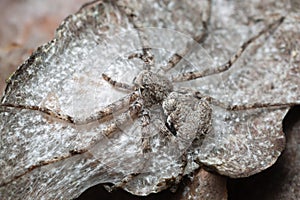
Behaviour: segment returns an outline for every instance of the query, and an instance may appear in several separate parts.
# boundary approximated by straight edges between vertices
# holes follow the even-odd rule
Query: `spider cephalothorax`
[[[144,70],[137,77],[135,81],[135,83],[138,87],[141,96],[144,100],[145,107],[146,106],[150,106],[155,104],[160,103],[164,100],[173,89],[173,87],[170,81],[165,77],[154,73],[150,71]]]

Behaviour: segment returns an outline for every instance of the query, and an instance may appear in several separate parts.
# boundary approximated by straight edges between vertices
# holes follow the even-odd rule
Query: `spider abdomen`
[[[167,124],[174,127],[176,132],[176,137],[183,142],[182,148],[186,148],[190,145],[193,140],[201,138],[201,136],[207,133],[211,126],[211,114],[212,110],[209,104],[206,100],[201,100],[197,99],[190,93],[183,94],[178,92],[171,92],[165,100],[163,101],[162,106],[164,113],[167,117]]]

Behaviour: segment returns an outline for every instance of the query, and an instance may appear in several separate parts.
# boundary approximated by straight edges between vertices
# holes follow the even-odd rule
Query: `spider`
[[[104,120],[108,117],[121,110],[127,105],[129,105],[127,109],[114,118],[100,133],[109,137],[115,132],[125,123],[131,120],[141,120],[142,132],[146,135],[152,119],[150,109],[153,106],[159,106],[162,110],[164,114],[164,124],[160,124],[161,131],[182,153],[182,162],[181,173],[174,179],[175,185],[179,182],[183,176],[186,165],[185,150],[195,140],[200,140],[208,133],[211,126],[211,104],[222,107],[228,110],[243,110],[267,107],[288,107],[294,105],[293,103],[256,104],[240,105],[228,105],[208,96],[204,95],[197,91],[183,90],[175,90],[173,86],[173,82],[178,82],[187,81],[219,73],[223,72],[231,68],[249,45],[258,38],[271,30],[273,30],[283,22],[284,18],[282,17],[266,27],[257,34],[246,41],[230,59],[222,65],[210,68],[202,71],[183,73],[175,77],[168,77],[162,74],[172,69],[184,56],[187,51],[185,50],[180,54],[174,54],[169,60],[166,66],[162,67],[162,73],[156,73],[150,70],[154,64],[154,58],[151,52],[151,48],[144,43],[142,53],[129,55],[128,59],[138,58],[144,61],[146,67],[137,76],[133,82],[133,85],[116,81],[111,77],[106,74],[102,74],[102,78],[110,84],[114,88],[125,90],[130,93],[126,96],[110,104],[83,120],[77,120],[71,116],[60,113],[44,107],[7,104],[3,104],[2,106],[36,110],[73,124],[85,124],[100,120]],[[87,152],[89,148],[79,149],[71,150],[68,155],[58,157],[54,159],[42,161],[37,164],[30,167],[23,173],[13,178],[16,179],[39,167],[45,166],[73,156]],[[123,187],[138,174],[130,174],[122,180],[109,189]],[[151,138],[143,137],[142,142],[143,153],[152,152],[150,142]],[[197,36],[195,40],[199,43],[203,42],[207,35],[207,22],[203,21],[204,30],[202,35]],[[126,13],[138,30],[139,28],[134,15]],[[139,31],[141,41],[143,41],[143,32]],[[0,184],[1,187],[13,181],[13,180]]]

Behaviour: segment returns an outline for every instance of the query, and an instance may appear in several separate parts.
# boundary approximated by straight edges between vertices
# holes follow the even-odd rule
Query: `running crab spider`
[[[236,106],[226,105],[219,101],[210,97],[204,96],[197,92],[183,91],[174,91],[172,82],[188,81],[228,70],[241,55],[246,48],[255,40],[262,35],[275,28],[284,20],[282,18],[271,24],[256,35],[243,44],[230,60],[223,65],[212,68],[207,71],[193,72],[182,74],[176,77],[168,78],[162,75],[151,72],[151,56],[150,49],[144,48],[143,54],[132,55],[130,58],[137,57],[148,63],[149,67],[140,73],[136,78],[133,86],[127,84],[114,81],[114,78],[104,74],[101,77],[114,87],[121,88],[132,92],[127,96],[107,106],[84,120],[78,121],[70,116],[55,112],[47,108],[43,108],[36,106],[28,106],[5,104],[1,106],[14,107],[18,107],[24,109],[30,109],[39,111],[74,124],[84,124],[92,122],[96,120],[102,120],[120,110],[126,105],[130,105],[127,110],[115,118],[106,128],[102,130],[102,134],[109,136],[113,134],[121,125],[129,120],[136,119],[140,119],[145,130],[151,120],[150,114],[148,110],[152,105],[160,105],[165,115],[165,123],[161,132],[165,133],[174,143],[179,149],[183,150],[186,146],[183,140],[178,140],[178,138],[187,138],[194,139],[199,138],[206,134],[210,127],[210,113],[211,111],[210,104],[214,104],[230,110],[238,110],[253,109],[261,107],[272,107],[277,106],[282,107],[291,106],[294,104],[262,104],[244,105]],[[69,155],[41,162],[28,168],[26,172],[14,178],[17,178],[39,167],[46,165],[65,159],[74,155],[81,154],[88,151],[88,149],[71,150]],[[163,69],[166,72],[176,65],[181,56],[174,55]],[[118,184],[114,186],[121,187],[133,178],[136,174],[131,174]],[[151,147],[149,145],[149,141],[145,140],[141,142],[145,153],[151,151]],[[184,171],[185,165],[184,151],[182,158],[182,171]],[[191,123],[183,123],[181,120],[182,118]],[[175,180],[179,182],[183,173]],[[193,128],[193,131],[189,131],[189,128]],[[7,184],[8,183],[4,183],[0,186]]]

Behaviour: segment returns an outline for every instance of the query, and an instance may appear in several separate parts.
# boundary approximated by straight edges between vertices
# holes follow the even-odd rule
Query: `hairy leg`
[[[137,99],[139,95],[138,95],[136,91],[118,100],[117,101],[106,106],[99,111],[97,111],[88,117],[84,119],[77,119],[69,115],[64,114],[57,111],[52,110],[48,108],[38,106],[28,105],[21,105],[6,103],[8,104],[1,104],[0,106],[5,107],[17,108],[22,109],[32,110],[39,111],[43,113],[61,120],[74,124],[78,125],[87,124],[95,121],[104,119],[106,117],[110,116],[114,113],[131,104]]]
[[[215,74],[223,72],[231,68],[231,67],[238,59],[251,43],[253,42],[261,36],[272,30],[276,29],[283,21],[285,17],[281,17],[281,18],[277,20],[273,23],[269,25],[262,30],[256,35],[247,40],[230,59],[224,64],[220,66],[215,67],[206,69],[202,71],[194,72],[190,72],[181,74],[175,77],[173,77],[173,81],[176,82],[181,82],[195,79]]]
[[[206,100],[212,104],[218,106],[227,110],[235,111],[242,110],[248,110],[262,108],[282,108],[291,107],[297,105],[299,105],[299,103],[295,102],[279,103],[281,102],[275,103],[253,103],[242,105],[231,105],[227,103],[222,102],[212,97],[206,96],[202,94],[199,93],[201,92],[196,92],[195,95],[197,98]]]
[[[142,119],[142,125],[141,123],[142,129],[142,147],[143,153],[147,153],[151,151],[150,142],[149,134],[151,131],[149,128],[150,122],[150,118],[149,113],[148,111],[144,111],[143,113],[142,111],[141,121]]]
[[[136,90],[134,86],[129,85],[125,83],[118,82],[112,79],[112,78],[107,75],[103,73],[102,75],[103,79],[113,86],[114,87],[127,90],[132,91]]]
[[[211,14],[211,0],[208,0],[208,7],[206,11],[206,16],[203,16],[202,23],[203,30],[201,34],[194,37],[194,41],[190,42],[192,43],[187,44],[186,48],[185,48],[180,52],[173,54],[169,60],[168,61],[167,65],[163,67],[162,68],[163,71],[166,72],[170,70],[176,66],[182,59],[183,58],[197,45],[202,43],[207,39],[208,35],[208,25],[210,20]]]
[[[145,64],[145,70],[150,70],[154,64],[155,63],[154,58],[154,57],[151,51],[151,47],[149,43],[147,38],[148,38],[147,34],[143,31],[143,26],[137,15],[135,14],[133,9],[129,8],[123,1],[118,1],[117,4],[121,11],[123,11],[128,18],[131,23],[132,23],[134,28],[138,31],[138,36],[140,40],[142,48],[142,53],[138,53],[130,55],[128,58],[130,59],[135,58],[139,58],[143,60]]]
[[[138,102],[134,104],[126,111],[119,115],[119,116],[103,129],[101,131],[99,135],[94,138],[93,138],[92,142],[88,147],[80,149],[70,150],[66,155],[55,157],[51,159],[39,161],[38,163],[29,167],[23,172],[22,172],[18,175],[14,176],[12,179],[5,182],[0,183],[0,187],[4,186],[25,175],[38,168],[49,165],[53,163],[59,162],[77,155],[88,153],[90,148],[99,142],[99,141],[104,134],[106,137],[110,137],[113,133],[120,129],[119,128],[119,127],[129,121],[129,120],[137,118],[140,111],[141,111],[142,105]]]

